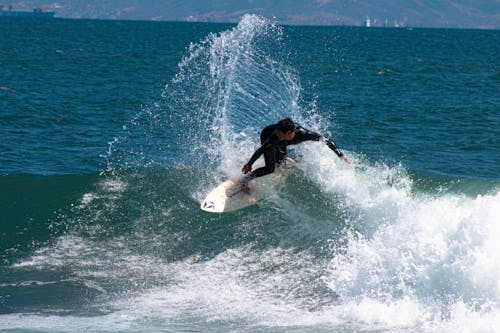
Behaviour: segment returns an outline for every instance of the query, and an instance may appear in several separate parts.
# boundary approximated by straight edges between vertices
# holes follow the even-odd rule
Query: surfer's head
[[[280,141],[285,141],[283,140],[289,141],[293,140],[295,136],[295,131],[294,131],[296,127],[293,121],[289,118],[286,118],[279,121],[276,126],[277,130],[277,136]]]

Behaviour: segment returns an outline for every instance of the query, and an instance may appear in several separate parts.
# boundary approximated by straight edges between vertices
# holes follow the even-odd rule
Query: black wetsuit
[[[319,134],[308,130],[298,125],[294,130],[295,134],[294,139],[290,141],[280,141],[277,136],[277,125],[275,124],[264,128],[260,135],[261,147],[255,151],[247,164],[251,166],[264,153],[265,166],[255,170],[247,176],[250,179],[263,176],[274,172],[277,164],[281,164],[286,159],[287,150],[286,146],[293,145],[306,141],[318,141],[323,137]],[[344,155],[331,140],[324,138],[325,141],[328,147],[334,151],[340,158]]]

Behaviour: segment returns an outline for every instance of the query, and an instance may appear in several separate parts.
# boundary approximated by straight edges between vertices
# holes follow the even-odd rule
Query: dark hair
[[[286,118],[281,120],[276,124],[278,130],[281,132],[285,133],[287,132],[294,131],[296,126],[295,125],[293,121],[290,118]]]

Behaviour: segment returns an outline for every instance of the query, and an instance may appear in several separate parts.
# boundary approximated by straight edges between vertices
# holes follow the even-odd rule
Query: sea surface
[[[0,332],[369,332],[500,332],[500,31],[433,29],[384,29],[341,27],[282,27],[263,17],[246,14],[237,25],[189,23],[0,18]],[[346,165],[322,143],[308,142],[296,146],[291,153],[297,162],[277,176],[261,179],[267,192],[263,201],[236,212],[219,215],[200,211],[199,204],[206,193],[227,177],[236,176],[259,144],[260,129],[287,116],[333,140],[352,162]]]

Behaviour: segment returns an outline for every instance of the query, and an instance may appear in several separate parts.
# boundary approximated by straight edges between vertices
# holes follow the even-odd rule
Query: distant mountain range
[[[53,3],[49,0],[15,1],[2,1],[3,5],[12,6],[19,10],[29,10],[38,7],[56,11],[56,17],[137,20],[218,22],[236,22],[246,13],[253,13],[272,18],[280,24],[303,25],[340,25],[361,26],[366,25],[391,27],[395,26],[500,29],[500,0],[273,0],[152,0],[61,0]]]

